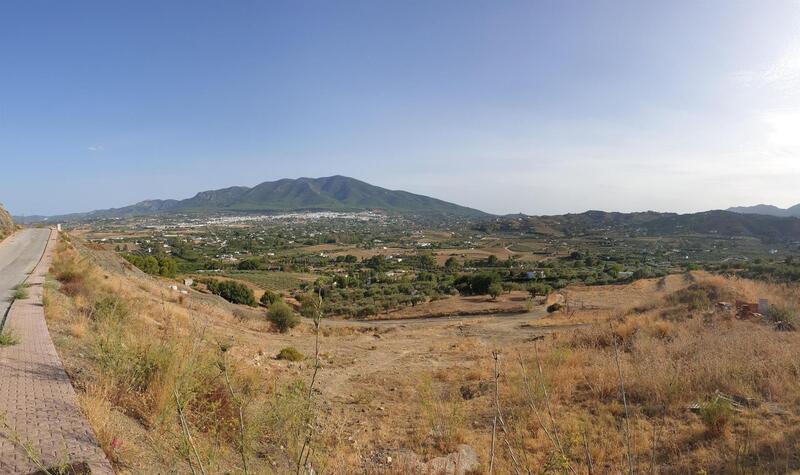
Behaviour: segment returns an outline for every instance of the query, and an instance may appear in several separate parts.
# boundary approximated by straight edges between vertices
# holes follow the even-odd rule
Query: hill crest
[[[780,217],[800,217],[800,204],[787,208],[781,208],[773,205],[761,204],[751,206],[729,207],[727,211],[728,211],[740,214],[756,214]]]
[[[349,212],[354,211],[381,210],[388,213],[414,215],[447,215],[457,217],[485,217],[490,215],[481,211],[430,197],[399,190],[389,190],[349,177],[336,175],[328,177],[314,178],[305,177],[263,182],[253,187],[239,186],[198,192],[193,197],[181,200],[146,200],[129,206],[68,215],[58,218],[77,219],[128,217],[178,213],[261,212],[331,211]]]

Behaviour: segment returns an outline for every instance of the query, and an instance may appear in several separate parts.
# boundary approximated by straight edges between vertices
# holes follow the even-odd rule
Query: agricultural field
[[[606,286],[703,269],[752,277],[796,281],[800,272],[800,254],[796,245],[767,243],[753,236],[725,236],[690,232],[653,235],[626,228],[587,228],[573,224],[558,231],[553,223],[543,231],[541,223],[522,229],[509,229],[518,223],[488,225],[469,222],[442,222],[437,227],[398,216],[375,214],[298,214],[279,216],[205,219],[172,217],[90,222],[72,231],[97,249],[113,250],[147,273],[172,278],[191,278],[198,283],[210,279],[238,280],[258,294],[275,293],[298,301],[310,288],[323,286],[326,316],[366,319],[424,315],[426,311],[454,315],[484,312],[493,305],[476,306],[470,303],[478,297],[495,303],[502,294],[530,292],[530,296],[575,285]],[[512,306],[516,312],[525,310],[527,303]]]

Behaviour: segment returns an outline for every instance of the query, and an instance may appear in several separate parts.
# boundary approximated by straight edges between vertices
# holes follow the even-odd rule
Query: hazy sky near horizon
[[[800,202],[800,1],[689,0],[662,2],[622,1],[232,1],[69,1],[13,0],[0,3],[0,199],[13,214],[57,214],[120,206],[151,198],[187,198],[198,191],[303,176],[347,175],[381,186],[420,193],[497,213],[553,214],[591,209],[618,210],[696,211],[765,202],[786,207]]]

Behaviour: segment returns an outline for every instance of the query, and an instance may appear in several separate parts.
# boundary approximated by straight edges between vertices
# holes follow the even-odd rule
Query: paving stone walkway
[[[57,467],[66,463],[90,468],[92,474],[114,474],[113,470],[100,447],[78,404],[76,395],[50,337],[45,320],[42,299],[44,277],[50,265],[52,252],[57,242],[57,234],[54,230],[50,236],[44,256],[29,277],[29,298],[15,302],[10,310],[6,326],[16,333],[20,341],[17,345],[0,348],[0,415],[14,432],[0,430],[0,474],[30,474],[42,470],[18,442],[28,443],[33,455],[41,458],[42,465],[46,468]]]

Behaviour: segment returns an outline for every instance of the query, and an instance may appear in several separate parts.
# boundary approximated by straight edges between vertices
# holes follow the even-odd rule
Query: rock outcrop
[[[415,452],[407,452],[399,454],[396,461],[389,457],[388,462],[404,473],[436,474],[437,475],[469,475],[482,473],[482,467],[477,454],[475,450],[469,445],[462,444],[457,446],[456,451],[445,456],[434,458],[424,463]]]
[[[0,205],[0,239],[4,238],[11,234],[15,229],[15,225],[9,213]]]

